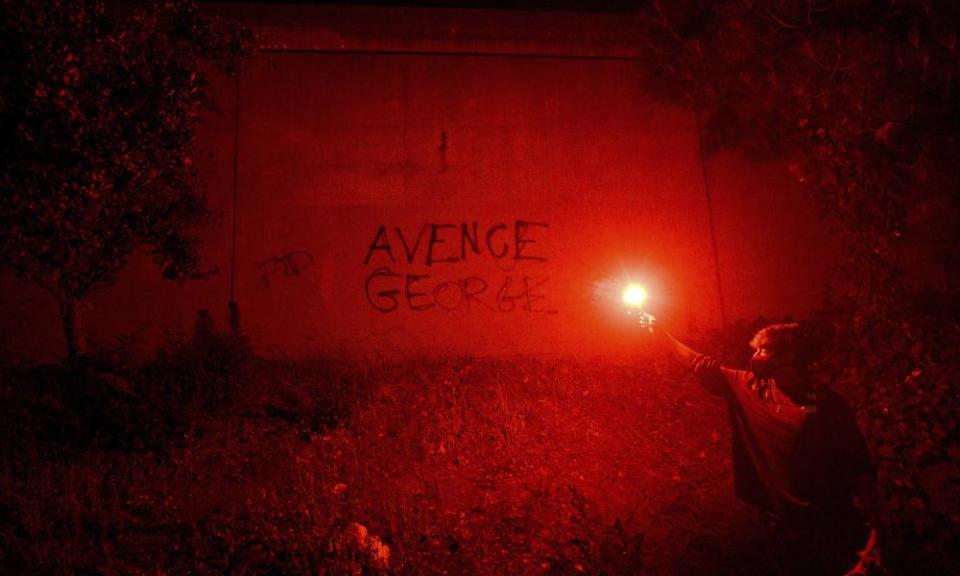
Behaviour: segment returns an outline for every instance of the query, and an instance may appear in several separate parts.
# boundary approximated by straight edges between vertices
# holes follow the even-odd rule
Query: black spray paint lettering
[[[390,263],[396,263],[397,259],[391,237],[396,237],[408,264],[412,264],[419,254],[428,267],[442,263],[453,263],[468,260],[468,245],[473,254],[479,256],[485,252],[497,260],[508,258],[515,260],[546,261],[546,256],[532,253],[532,245],[537,244],[533,229],[548,229],[550,224],[517,219],[511,224],[500,222],[488,226],[482,236],[478,222],[456,224],[450,223],[426,223],[420,227],[411,246],[412,235],[405,234],[399,226],[394,226],[391,233],[387,225],[380,225],[367,249],[363,263],[368,266],[375,256],[388,259]],[[425,250],[420,250],[425,236],[428,240]],[[449,247],[459,245],[459,252]]]
[[[448,136],[446,131],[442,131],[440,135],[440,142],[438,146],[438,150],[440,155],[440,166],[439,173],[443,174],[447,172],[449,167],[447,159]]]
[[[397,294],[401,291],[395,288],[377,290],[372,286],[375,282],[379,284],[380,279],[387,279],[399,277],[401,275],[391,271],[389,268],[382,267],[377,269],[368,276],[365,284],[366,288],[365,294],[368,302],[377,310],[384,313],[388,313],[397,310],[398,304]]]
[[[547,297],[541,290],[549,282],[549,277],[516,276],[506,275],[493,285],[483,278],[471,276],[431,283],[432,277],[426,274],[402,274],[382,266],[368,276],[365,285],[365,296],[370,306],[383,313],[391,313],[403,308],[417,313],[436,309],[448,312],[475,309],[482,309],[502,313],[521,312],[548,314],[556,314],[557,310],[546,307],[540,302]]]
[[[367,249],[364,266],[376,260],[384,263],[367,276],[364,296],[373,308],[385,314],[401,310],[420,312],[435,310],[448,312],[477,309],[500,313],[523,312],[553,314],[558,312],[546,305],[543,290],[549,280],[546,276],[533,276],[516,272],[511,275],[500,275],[493,281],[473,275],[451,279],[407,271],[398,271],[391,267],[400,264],[424,266],[429,270],[440,264],[450,265],[485,257],[497,262],[507,260],[537,263],[546,262],[547,258],[537,248],[538,240],[549,227],[548,223],[518,219],[509,223],[496,222],[482,227],[477,221],[454,223],[424,223],[414,232],[395,226],[379,225]]]
[[[309,251],[296,250],[279,256],[275,256],[264,260],[257,263],[257,267],[260,272],[260,278],[263,286],[269,287],[271,278],[298,276],[313,263],[314,257]]]

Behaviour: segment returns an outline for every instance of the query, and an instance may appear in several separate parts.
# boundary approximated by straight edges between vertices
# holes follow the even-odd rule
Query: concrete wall
[[[627,351],[634,345],[616,298],[618,287],[629,278],[645,282],[652,293],[650,309],[678,331],[712,328],[720,324],[720,302],[694,112],[654,100],[644,88],[630,24],[615,15],[323,7],[260,7],[241,4],[213,8],[256,25],[264,32],[264,49],[238,81],[218,80],[220,110],[205,125],[201,139],[209,155],[198,162],[219,222],[204,232],[206,262],[221,272],[210,279],[179,286],[160,281],[146,258],[136,258],[114,287],[91,298],[87,325],[102,342],[137,332],[147,349],[169,330],[189,333],[197,308],[210,308],[223,327],[232,273],[245,327],[266,354],[553,353],[605,354]],[[720,280],[728,318],[801,314],[817,305],[834,255],[830,239],[781,165],[756,165],[733,153],[709,159],[706,172],[712,192]],[[50,356],[63,347],[53,302],[6,275],[0,312],[4,348],[12,355]],[[235,262],[232,255],[235,152],[237,161]]]

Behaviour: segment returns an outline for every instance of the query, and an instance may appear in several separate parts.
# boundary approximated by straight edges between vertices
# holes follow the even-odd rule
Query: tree
[[[957,206],[938,174],[953,174],[941,161],[943,153],[955,152],[960,116],[957,82],[960,71],[960,8],[954,3],[919,0],[872,2],[827,0],[760,2],[739,0],[662,3],[656,0],[641,12],[642,38],[648,49],[647,71],[664,96],[684,100],[702,110],[709,148],[740,147],[754,153],[791,158],[791,170],[816,198],[825,213],[838,224],[848,243],[852,283],[844,288],[864,306],[882,294],[897,300],[900,248],[910,235],[918,232],[911,210],[938,201],[942,216],[955,216]]]
[[[834,379],[859,388],[861,416],[874,449],[889,502],[891,529],[902,544],[904,573],[954,573],[958,570],[955,485],[960,481],[960,469],[947,466],[960,452],[959,396],[947,392],[954,389],[960,343],[956,312],[942,303],[954,301],[958,289],[955,258],[960,239],[960,197],[956,196],[960,119],[960,4],[927,0],[782,0],[767,2],[741,0],[664,2],[650,0],[638,10],[639,40],[646,48],[646,74],[663,97],[687,102],[700,111],[709,148],[735,147],[788,160],[792,172],[818,202],[824,214],[837,225],[846,247],[843,280],[830,313],[835,334],[831,359]],[[934,254],[949,279],[945,295],[911,295],[903,276],[904,244],[911,242]],[[911,306],[911,298],[927,306]]]
[[[190,232],[210,219],[210,214],[192,162],[196,154],[195,129],[203,113],[212,107],[208,92],[208,75],[216,70],[233,73],[252,47],[252,35],[242,27],[200,15],[192,1],[161,2],[125,12],[100,0],[2,0],[0,47],[0,262],[49,291],[59,303],[69,356],[84,352],[79,304],[95,289],[111,284],[135,248],[147,247],[162,270],[163,277],[180,281],[200,275],[197,239]]]

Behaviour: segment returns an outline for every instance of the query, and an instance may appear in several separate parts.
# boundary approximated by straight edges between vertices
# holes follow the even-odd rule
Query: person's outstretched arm
[[[668,348],[675,357],[691,369],[698,378],[703,386],[712,394],[721,395],[725,392],[727,383],[727,372],[735,372],[722,367],[715,359],[694,350],[649,319],[644,325],[664,345]]]
[[[676,357],[687,365],[692,365],[697,358],[702,355],[689,347],[675,337],[667,331],[657,327],[653,329],[653,334],[658,337],[669,346]]]

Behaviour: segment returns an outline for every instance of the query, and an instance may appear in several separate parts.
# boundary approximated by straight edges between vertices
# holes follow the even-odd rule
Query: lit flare
[[[625,289],[622,296],[622,300],[625,305],[635,308],[641,309],[648,298],[648,294],[645,288],[638,284],[630,284]]]
[[[648,330],[652,333],[655,320],[653,316],[643,310],[643,306],[648,298],[648,293],[642,285],[630,283],[624,290],[622,296],[623,303],[627,306],[629,315],[637,318],[639,324]]]

